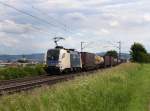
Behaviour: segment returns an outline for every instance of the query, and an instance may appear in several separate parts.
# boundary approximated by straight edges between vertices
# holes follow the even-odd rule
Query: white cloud
[[[110,33],[109,30],[105,29],[101,29],[101,32],[105,34],[109,34]]]
[[[58,6],[60,10],[61,9],[77,9],[83,7],[84,7],[81,3],[80,1],[76,0],[49,0],[45,1],[39,2],[39,4],[36,4],[40,7],[42,7],[46,9],[50,9],[57,10]]]
[[[68,17],[66,18],[76,21],[80,20],[78,21],[85,21],[86,20],[86,16],[81,13],[76,12],[74,13],[70,13],[65,15],[65,17]]]
[[[27,52],[41,51],[54,46],[52,39],[55,36],[63,36],[67,39],[61,43],[66,47],[80,49],[80,41],[85,41],[87,42],[100,40],[100,45],[96,44],[91,44],[94,45],[90,47],[89,50],[95,52],[99,50],[102,51],[107,49],[100,46],[106,42],[102,42],[107,40],[114,41],[123,40],[129,44],[124,44],[123,50],[128,51],[131,44],[135,41],[141,41],[146,44],[146,47],[150,50],[149,44],[148,46],[146,41],[150,41],[149,35],[150,35],[149,28],[150,30],[150,16],[149,12],[150,10],[149,5],[150,1],[146,0],[126,0],[128,1],[118,0],[114,1],[110,0],[2,0],[5,2],[33,15],[37,16],[57,26],[55,27],[52,25],[44,23],[33,18],[20,13],[10,8],[0,5],[0,14],[2,15],[0,18],[0,39],[4,41],[3,44],[0,40],[0,45],[8,47],[12,46],[15,50],[12,51],[6,50],[7,53],[11,52],[15,53],[22,52],[22,53]],[[35,26],[39,27],[44,31],[37,30],[33,27]],[[37,8],[42,12],[36,10],[31,7],[33,6]],[[42,33],[44,32],[50,33],[51,34]],[[2,53],[1,50],[0,48],[0,53]],[[40,13],[44,12],[45,14]]]
[[[119,22],[115,20],[116,21],[111,21],[110,24],[110,26],[115,27],[119,26],[121,24]]]
[[[12,47],[16,45],[18,43],[20,43],[18,42],[20,41],[15,38],[9,37],[5,34],[4,33],[0,33],[0,45],[2,45],[8,47]]]
[[[148,13],[144,15],[144,20],[150,22],[150,13]]]
[[[96,36],[100,36],[109,35],[111,33],[109,29],[102,28],[102,29],[94,31],[93,32],[94,35]]]
[[[21,34],[28,33],[33,31],[34,33],[34,30],[31,24],[19,24],[11,20],[5,20],[1,22],[0,23],[0,30],[1,32],[10,33],[15,34],[13,33],[17,34]]]

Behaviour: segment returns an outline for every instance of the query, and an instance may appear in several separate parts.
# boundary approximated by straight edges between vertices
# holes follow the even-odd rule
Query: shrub
[[[106,56],[111,56],[115,58],[119,57],[118,56],[118,55],[117,51],[113,50],[109,50],[111,51],[107,51],[105,55]]]
[[[11,67],[0,69],[0,80],[4,80],[20,78],[31,76],[35,76],[44,74],[45,72],[42,66],[43,65],[37,65],[35,66],[34,66],[30,67],[32,66],[20,67]]]
[[[142,63],[146,63],[150,62],[150,56],[147,52],[145,48],[142,44],[138,43],[134,43],[131,47],[131,49],[130,54],[132,58],[131,57],[132,61]]]

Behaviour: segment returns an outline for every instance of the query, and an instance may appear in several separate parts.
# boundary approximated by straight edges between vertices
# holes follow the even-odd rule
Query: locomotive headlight
[[[57,64],[56,67],[59,67],[61,65]]]

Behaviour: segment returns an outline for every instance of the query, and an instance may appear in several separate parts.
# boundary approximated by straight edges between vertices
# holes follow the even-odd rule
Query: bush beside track
[[[72,81],[66,82],[59,84],[57,84],[52,87],[51,88],[47,87],[40,88],[35,90],[30,93],[24,93],[1,97],[0,106],[0,111],[56,111],[147,111],[148,109],[150,98],[150,90],[149,86],[150,82],[150,65],[148,64],[138,65],[140,64],[135,64],[129,63],[131,64],[123,64],[114,68],[110,69],[107,69],[102,72],[100,71],[95,74],[87,76],[88,77],[79,77],[76,79]]]
[[[42,65],[36,65],[34,66],[27,66],[23,67],[19,66],[18,67],[14,67],[0,68],[0,80],[7,80],[20,78],[32,76],[35,76],[44,74],[45,72]]]

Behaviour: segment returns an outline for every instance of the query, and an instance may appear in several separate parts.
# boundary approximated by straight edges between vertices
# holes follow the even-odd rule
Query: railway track
[[[16,79],[6,80],[1,80],[0,82],[0,86],[3,85],[9,84],[19,82],[21,82],[19,81],[24,82],[30,80],[34,80],[40,78],[41,78],[47,75],[48,74],[43,74],[43,75],[31,77],[28,77]]]
[[[33,89],[37,87],[40,87],[44,85],[51,85],[55,84],[59,82],[70,80],[77,76],[86,75],[88,75],[96,71],[89,71],[91,72],[86,72],[85,74],[85,72],[73,74],[65,75],[58,75],[50,76],[46,75],[34,77],[21,79],[16,80],[0,81],[0,95],[12,94],[18,92],[25,91]]]

